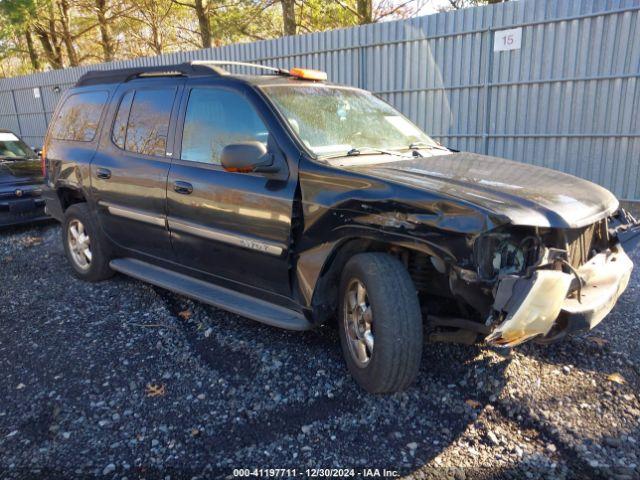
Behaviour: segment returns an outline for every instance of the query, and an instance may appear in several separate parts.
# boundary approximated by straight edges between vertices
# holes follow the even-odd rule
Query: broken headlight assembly
[[[536,264],[540,256],[541,244],[539,236],[525,232],[492,231],[481,235],[475,240],[473,250],[474,262],[477,267],[479,277],[486,281],[493,281],[504,275],[520,275],[525,273],[527,267]]]

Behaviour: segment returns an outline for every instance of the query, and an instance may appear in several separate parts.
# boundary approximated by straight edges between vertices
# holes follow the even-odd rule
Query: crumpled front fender
[[[631,214],[631,213],[621,208],[618,213],[611,219],[609,224],[612,236],[614,236],[622,246],[626,252],[631,253],[635,251],[640,245],[640,221],[636,220]]]

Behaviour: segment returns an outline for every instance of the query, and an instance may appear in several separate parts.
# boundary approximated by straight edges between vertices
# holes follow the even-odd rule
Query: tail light
[[[42,176],[46,178],[46,151],[47,149],[46,144],[43,147],[40,152],[40,158],[41,166]]]

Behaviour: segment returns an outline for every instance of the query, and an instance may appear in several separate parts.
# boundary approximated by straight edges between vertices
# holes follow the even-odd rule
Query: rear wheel
[[[65,213],[65,220],[63,226],[62,239],[66,255],[77,277],[89,281],[99,281],[110,277],[114,273],[109,267],[109,259],[106,240],[102,236],[90,213],[88,206],[84,202],[70,206]]]
[[[422,317],[415,287],[405,267],[394,257],[381,253],[365,253],[356,255],[350,259],[343,270],[340,288],[341,295],[340,314],[340,335],[343,352],[351,374],[364,389],[372,393],[384,393],[402,390],[409,386],[416,378],[419,368],[422,354],[423,334]]]

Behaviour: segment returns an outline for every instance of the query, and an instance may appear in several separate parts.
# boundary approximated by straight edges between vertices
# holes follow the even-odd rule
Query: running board
[[[269,325],[289,330],[296,330],[300,331],[312,328],[312,324],[302,314],[280,306],[197,279],[156,266],[139,260],[127,258],[113,259],[109,265],[114,270],[137,279],[231,312]]]

